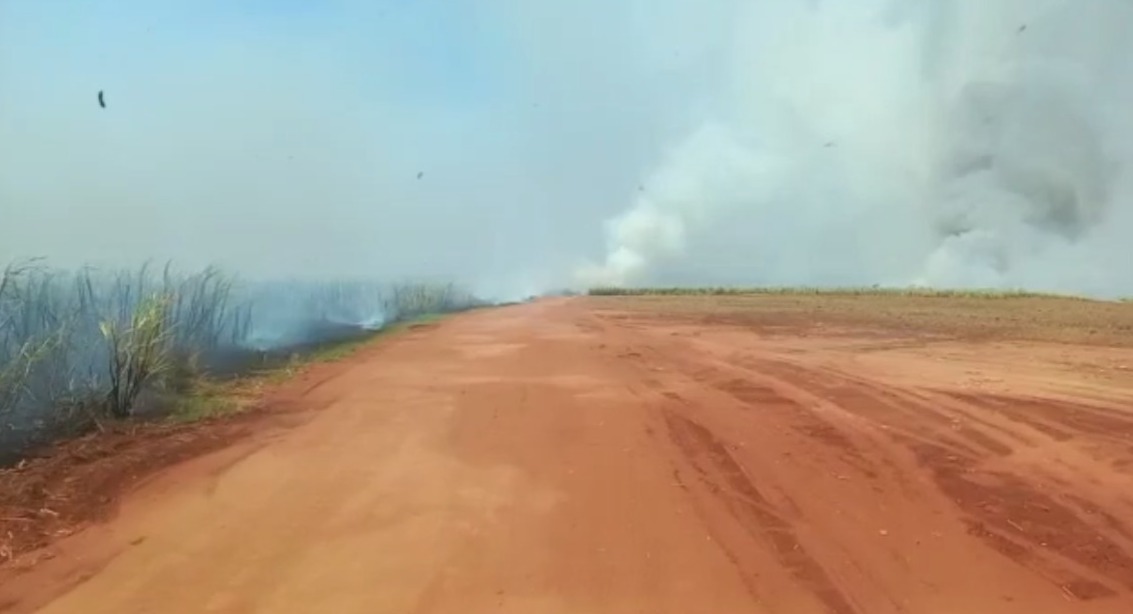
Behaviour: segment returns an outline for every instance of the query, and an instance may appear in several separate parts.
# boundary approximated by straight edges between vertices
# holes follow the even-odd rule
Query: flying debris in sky
[[[104,99],[104,93],[101,89],[98,93],[98,102],[101,108],[105,109],[106,105]]]

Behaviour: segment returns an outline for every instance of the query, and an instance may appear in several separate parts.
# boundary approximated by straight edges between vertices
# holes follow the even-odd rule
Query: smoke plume
[[[917,284],[959,286],[1008,286],[1108,294],[1133,292],[1133,273],[1118,262],[1133,262],[1133,150],[1133,4],[1120,0],[1014,0],[828,1],[782,0],[736,5],[728,39],[729,61],[717,113],[670,148],[643,182],[630,207],[606,222],[607,254],[602,262],[579,269],[577,279],[586,284],[696,283],[837,284]]]

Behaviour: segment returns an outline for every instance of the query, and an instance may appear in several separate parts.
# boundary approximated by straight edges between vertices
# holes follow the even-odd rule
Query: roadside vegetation
[[[389,326],[431,314],[455,312],[481,305],[472,295],[451,284],[405,283],[398,284],[285,282],[245,283],[213,267],[191,274],[145,266],[133,271],[59,271],[38,260],[10,264],[0,272],[0,463],[15,461],[32,446],[102,428],[109,423],[134,418],[188,420],[219,414],[232,407],[226,392],[235,378],[284,372],[311,357],[330,359],[340,357]]]

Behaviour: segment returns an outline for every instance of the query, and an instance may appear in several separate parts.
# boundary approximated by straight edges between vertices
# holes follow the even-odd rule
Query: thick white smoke
[[[607,222],[608,251],[604,262],[579,270],[580,282],[591,284],[676,283],[860,284],[867,283],[1026,287],[1108,294],[1133,293],[1133,81],[1133,4],[1127,0],[768,0],[746,3],[732,15],[731,60],[722,104],[711,121],[675,145],[644,181],[630,209]]]

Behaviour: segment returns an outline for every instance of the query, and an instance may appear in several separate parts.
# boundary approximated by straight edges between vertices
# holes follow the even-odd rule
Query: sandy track
[[[767,337],[745,329],[600,309],[582,299],[538,303],[470,314],[394,338],[306,396],[314,416],[304,424],[168,470],[129,498],[116,520],[60,544],[60,555],[7,582],[0,595],[12,611],[55,613],[477,613],[781,613],[785,614],[1126,613],[1133,611],[1133,404],[1133,377],[1088,377],[1069,353],[1096,352],[1098,361],[1130,359],[1129,351],[1017,343],[970,345],[905,336],[895,339],[833,331],[828,335]]]

